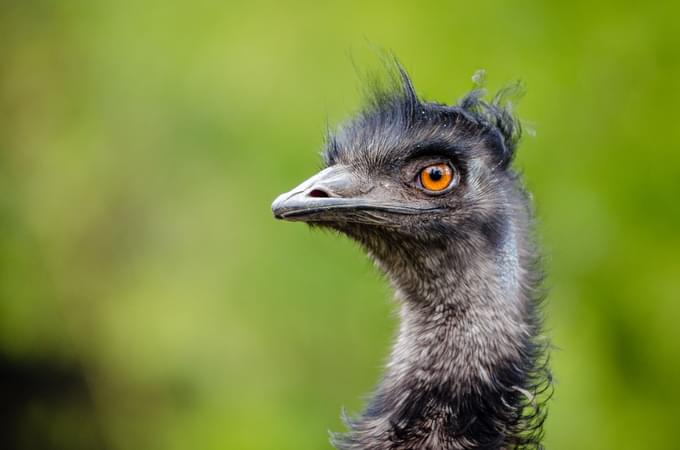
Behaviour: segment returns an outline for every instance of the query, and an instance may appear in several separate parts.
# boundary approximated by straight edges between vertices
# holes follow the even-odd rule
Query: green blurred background
[[[535,198],[550,276],[547,330],[557,347],[552,359],[557,385],[546,428],[549,449],[680,449],[680,257],[680,125],[680,34],[676,20],[680,9],[669,2],[449,2],[105,1],[0,1],[0,447],[8,449],[328,449],[327,430],[340,431],[340,407],[356,412],[378,378],[395,328],[391,292],[358,247],[349,241],[271,218],[270,201],[315,171],[326,122],[337,124],[360,106],[360,72],[380,69],[379,49],[395,51],[424,97],[452,103],[470,88],[473,71],[484,67],[492,90],[520,77],[528,88],[518,112],[537,135],[524,137],[517,162]]]

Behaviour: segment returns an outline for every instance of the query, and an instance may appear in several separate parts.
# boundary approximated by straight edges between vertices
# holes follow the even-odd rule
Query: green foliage
[[[327,449],[327,430],[341,430],[340,407],[356,412],[377,379],[395,326],[390,291],[359,249],[346,240],[296,224],[274,222],[269,207],[275,196],[315,172],[327,119],[332,126],[358,108],[360,87],[356,70],[381,66],[375,48],[395,51],[426,98],[452,102],[471,88],[474,71],[485,68],[491,90],[521,77],[528,91],[517,110],[536,135],[523,138],[517,160],[535,197],[549,273],[548,333],[557,347],[552,359],[557,383],[546,431],[549,449],[630,449],[678,447],[676,423],[680,414],[680,326],[680,207],[680,129],[675,106],[680,99],[680,40],[675,19],[680,10],[662,2],[473,2],[255,2],[63,1],[3,1],[0,10],[0,352],[12,360],[66,361],[83,369],[102,438],[112,449]],[[78,430],[77,410],[53,422],[54,442],[81,442],[91,429]]]

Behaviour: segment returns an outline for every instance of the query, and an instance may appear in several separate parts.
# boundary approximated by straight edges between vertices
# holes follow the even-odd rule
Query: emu
[[[274,217],[335,230],[359,243],[391,281],[400,309],[400,326],[385,373],[363,413],[354,418],[344,418],[349,431],[331,436],[332,445],[341,450],[383,450],[540,449],[546,414],[544,404],[552,386],[547,365],[547,343],[541,335],[540,303],[543,297],[540,257],[534,237],[532,205],[517,172],[511,166],[521,130],[503,91],[487,102],[482,88],[475,88],[454,106],[426,101],[418,96],[406,72],[396,61],[390,83],[373,89],[363,110],[327,139],[323,156],[325,168],[272,203]]]

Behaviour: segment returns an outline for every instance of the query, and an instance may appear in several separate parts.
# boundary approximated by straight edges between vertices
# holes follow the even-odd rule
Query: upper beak
[[[314,216],[332,209],[345,208],[355,206],[357,202],[356,198],[359,193],[357,187],[359,183],[354,179],[347,170],[338,166],[333,166],[323,170],[291,190],[278,196],[272,204],[272,210],[275,217],[279,219],[296,220],[302,220],[306,217]]]
[[[373,184],[367,184],[347,170],[344,166],[336,165],[323,170],[291,190],[278,196],[272,204],[272,212],[277,219],[311,221],[337,220],[341,214],[348,220],[352,216],[356,217],[356,211],[384,211],[400,214],[415,214],[438,209],[416,204],[407,205],[389,201],[390,193],[386,187]]]

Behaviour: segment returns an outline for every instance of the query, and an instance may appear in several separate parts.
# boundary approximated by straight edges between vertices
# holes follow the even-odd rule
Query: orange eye
[[[443,163],[439,163],[428,166],[421,170],[420,175],[420,180],[421,184],[426,190],[434,192],[442,191],[450,186],[453,180],[454,176],[453,170],[449,164]]]

